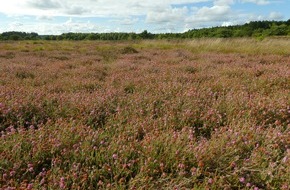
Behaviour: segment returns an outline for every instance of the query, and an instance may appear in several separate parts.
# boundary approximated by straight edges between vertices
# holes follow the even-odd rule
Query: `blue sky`
[[[1,4],[0,11],[0,33],[7,31],[13,31],[36,32],[40,34],[58,34],[70,32],[141,32],[144,30],[154,33],[175,32],[183,32],[190,29],[215,26],[222,26],[239,24],[243,24],[247,22],[259,20],[286,20],[290,19],[290,0],[149,0],[145,1],[133,0],[126,0],[122,1],[118,0],[10,0]]]

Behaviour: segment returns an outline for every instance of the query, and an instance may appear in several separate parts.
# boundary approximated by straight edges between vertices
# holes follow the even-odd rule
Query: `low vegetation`
[[[0,42],[0,189],[285,189],[289,189],[290,157],[289,137],[290,131],[290,39],[269,39],[261,41],[250,39],[204,39],[188,41],[154,41],[122,42],[88,41],[75,42],[63,41],[53,42],[41,41]]]

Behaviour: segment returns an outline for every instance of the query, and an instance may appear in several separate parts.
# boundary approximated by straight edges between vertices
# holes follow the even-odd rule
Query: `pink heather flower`
[[[5,172],[3,175],[3,179],[4,181],[7,177],[7,174]]]
[[[185,165],[181,163],[178,165],[178,168],[183,169],[185,168]]]
[[[209,178],[208,183],[211,184],[213,183],[213,179],[211,178]]]
[[[31,166],[28,170],[29,172],[33,172],[34,170],[33,166],[32,168]]]
[[[191,141],[195,140],[194,139],[193,133],[191,133],[188,135],[188,139]]]
[[[16,132],[16,128],[15,130],[14,126],[10,126],[8,129],[8,131],[12,134],[14,134]]]
[[[246,182],[245,181],[245,179],[246,178],[243,177],[239,178],[239,181],[242,183]]]
[[[287,184],[283,184],[281,188],[282,190],[286,190],[290,188],[289,187]]]
[[[103,183],[100,179],[97,185],[100,186],[104,185],[103,184]]]
[[[33,167],[33,164],[28,164],[27,167],[29,168]]]
[[[259,188],[258,187],[254,187],[254,190],[259,190]]]
[[[198,170],[194,167],[192,168],[191,169],[191,175],[195,175],[197,171]]]
[[[45,178],[42,178],[41,182],[40,180],[40,185],[43,185],[45,182]]]
[[[118,159],[118,155],[117,154],[114,154],[112,155],[113,159],[116,159],[114,160]]]
[[[33,183],[32,185],[31,183],[27,185],[27,189],[30,190],[33,188]]]
[[[286,163],[288,159],[286,155],[282,160],[283,163]]]
[[[59,185],[61,189],[65,189],[65,178],[63,177],[61,177],[59,184]]]
[[[236,163],[234,162],[233,161],[230,165],[232,168],[236,167]]]
[[[175,140],[178,136],[177,132],[175,131],[174,130],[173,137]]]
[[[46,171],[43,171],[39,173],[39,176],[44,177],[46,175]]]
[[[249,183],[247,183],[246,186],[249,187],[252,185]]]
[[[5,188],[5,190],[16,190],[16,188],[14,187],[9,187]]]
[[[11,177],[15,175],[17,173],[15,171],[11,171],[10,174]]]

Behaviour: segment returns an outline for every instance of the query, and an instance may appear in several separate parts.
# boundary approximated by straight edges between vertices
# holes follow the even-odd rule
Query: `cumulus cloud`
[[[70,6],[65,9],[64,8],[64,13],[70,15],[81,15],[90,13],[90,10],[88,8],[81,6],[73,5],[71,6]]]
[[[12,22],[9,24],[9,28],[15,28],[22,27],[24,24],[20,22],[14,21],[16,22]]]
[[[81,0],[83,1],[75,0],[22,0],[20,4],[18,0],[8,0],[4,5],[0,7],[0,12],[8,14],[40,15],[41,11],[43,15],[48,13],[53,14],[56,16],[68,16],[72,15],[93,16],[119,16],[140,15],[144,15],[150,11],[154,11],[163,10],[170,7],[172,4],[179,5],[189,3],[206,2],[210,2],[210,0],[165,0],[149,0],[145,1],[131,0],[126,0],[126,2],[121,1],[117,0]]]
[[[282,13],[278,12],[270,12],[269,14],[261,15],[263,14],[256,15],[258,14],[248,14],[244,15],[244,22],[258,21],[269,20],[281,20],[285,17],[284,16]]]
[[[8,17],[16,18],[15,16],[23,18],[28,16],[31,20],[24,22],[22,26],[15,26],[11,25],[9,29],[16,29],[24,31],[33,30],[39,33],[52,32],[58,33],[74,31],[83,32],[122,31],[137,31],[147,29],[151,32],[181,32],[187,29],[222,25],[241,24],[247,21],[252,20],[267,19],[278,20],[284,17],[280,12],[264,12],[263,15],[256,15],[251,13],[246,10],[238,10],[236,5],[243,3],[254,3],[254,6],[267,5],[275,2],[279,2],[282,0],[149,0],[145,1],[133,0],[120,1],[120,0],[30,0],[9,0],[0,7],[0,12]],[[93,23],[88,23],[83,20],[90,20],[90,18],[97,18],[107,20],[102,23],[108,27],[103,28]],[[74,18],[68,22],[63,22],[64,18]],[[5,26],[0,27],[8,31],[8,21]],[[62,18],[62,25],[59,18]],[[51,29],[55,27],[58,29]]]
[[[188,8],[186,7],[182,7],[184,8],[170,8],[156,12],[151,11],[147,14],[146,21],[148,23],[154,23],[161,24],[159,23],[177,22],[184,21],[188,13]]]
[[[53,20],[53,16],[45,15],[38,15],[40,16],[36,16],[36,20],[41,21],[52,21]]]
[[[128,18],[117,19],[113,19],[109,21],[111,22],[123,25],[132,25],[136,24],[139,20],[139,18],[127,17]]]
[[[283,19],[284,16],[282,16],[284,15],[279,12],[271,12],[269,16],[269,19],[272,20],[279,20]]]
[[[241,0],[241,2],[246,3],[254,3],[258,5],[266,5],[272,3],[278,2],[281,0]]]
[[[89,21],[86,22],[74,21],[73,18],[69,18],[67,21],[60,23],[38,23],[37,25],[26,23],[17,22],[13,22],[9,23],[8,27],[8,31],[14,31],[33,32],[37,32],[40,34],[60,34],[70,32],[81,32],[85,33],[92,32],[103,32],[110,31],[113,29],[106,27],[97,25],[97,24],[89,22]],[[0,32],[4,32],[4,29],[0,27]]]
[[[47,10],[48,9],[52,9],[59,8],[60,6],[59,2],[52,0],[28,0],[27,2],[27,6],[29,7],[33,7],[39,9]]]
[[[220,6],[229,5],[234,3],[234,0],[214,0],[214,5]]]
[[[186,20],[189,23],[198,23],[205,22],[224,21],[228,21],[231,16],[232,16],[231,13],[232,12],[230,6],[224,5],[221,6],[215,5],[211,7],[203,7],[201,8],[194,14]]]
[[[196,15],[197,16],[202,20],[206,21],[211,20],[218,20],[216,21],[222,20],[227,18],[231,10],[229,6],[214,6],[212,7],[204,7],[199,10],[198,11]]]

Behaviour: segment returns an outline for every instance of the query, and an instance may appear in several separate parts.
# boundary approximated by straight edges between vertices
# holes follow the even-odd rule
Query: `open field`
[[[258,41],[251,39],[204,39],[188,41],[154,41],[108,42],[90,41],[72,42],[68,41],[56,42],[36,41],[0,42],[0,189],[240,189],[289,189],[290,178],[290,39],[281,38]]]

